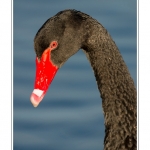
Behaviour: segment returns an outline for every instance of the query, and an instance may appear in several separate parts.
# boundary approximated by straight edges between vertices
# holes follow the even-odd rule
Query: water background
[[[58,72],[43,100],[37,108],[33,108],[29,100],[30,95],[33,90],[34,79],[35,75],[35,55],[33,47],[33,40],[35,35],[38,30],[46,20],[54,15],[58,12],[65,9],[76,9],[88,14],[99,21],[108,31],[117,45],[127,65],[136,85],[136,56],[137,52],[136,33],[136,0],[119,1],[119,0],[114,1],[68,0],[63,1],[59,0],[51,1],[53,0],[14,0],[13,36],[14,40],[13,51],[14,74],[13,97],[13,118],[14,122],[13,124],[14,130],[13,134],[14,140],[13,139],[14,150],[98,150],[103,149],[104,131],[104,118],[101,103],[102,103],[92,69],[87,59],[82,50],[70,58]]]

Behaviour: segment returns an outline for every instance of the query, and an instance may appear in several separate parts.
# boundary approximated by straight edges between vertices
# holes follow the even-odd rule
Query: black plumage
[[[53,17],[47,20],[39,30],[36,35],[34,41],[34,46],[37,57],[40,59],[43,52],[49,45],[53,41],[58,41],[58,47],[51,52],[51,59],[54,64],[60,68],[63,64],[63,63],[80,49],[83,49],[87,57],[90,62],[93,69],[102,100],[102,104],[104,113],[105,125],[105,129],[104,150],[137,150],[137,112],[136,89],[133,80],[131,77],[126,65],[115,43],[107,31],[99,22],[88,15],[84,13],[74,10],[66,10],[58,13]]]

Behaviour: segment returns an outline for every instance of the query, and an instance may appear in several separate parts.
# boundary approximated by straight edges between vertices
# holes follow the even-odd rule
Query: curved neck
[[[137,109],[136,102],[136,91],[133,80],[130,75],[128,70],[116,45],[112,40],[110,36],[105,34],[105,38],[98,41],[99,43],[93,46],[95,48],[92,50],[88,49],[88,45],[85,51],[88,58],[94,71],[95,76],[99,90],[101,95],[104,114],[105,124],[105,141],[104,139],[105,150],[112,149],[120,149],[124,150],[126,149],[131,150],[129,149],[135,150],[136,148],[136,107]]]

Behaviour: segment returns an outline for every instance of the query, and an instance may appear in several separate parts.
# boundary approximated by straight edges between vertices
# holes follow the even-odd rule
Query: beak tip
[[[43,98],[44,96],[44,91],[38,89],[34,89],[30,97],[30,100],[33,106],[33,107],[37,107]]]
[[[39,102],[36,102],[36,101],[32,95],[31,94],[30,100],[34,108],[35,107],[36,108],[39,104]]]
[[[30,100],[33,106],[36,107],[37,107],[43,98],[44,96],[44,91],[38,89],[34,89],[30,97]]]

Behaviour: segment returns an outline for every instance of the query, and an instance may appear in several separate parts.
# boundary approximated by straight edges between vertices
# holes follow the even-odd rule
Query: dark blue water
[[[93,73],[89,63],[84,54],[81,50],[76,54],[70,58],[58,72],[50,87],[46,96],[37,108],[33,108],[29,100],[30,95],[33,89],[35,70],[35,55],[33,47],[33,40],[37,31],[46,20],[60,11],[66,9],[73,8],[84,12],[96,19],[106,28],[113,38],[119,49],[127,65],[136,85],[136,25],[136,0],[128,1],[101,1],[97,0],[93,1],[89,0],[67,0],[63,1],[59,0],[51,1],[53,0],[43,0],[45,1],[37,0],[14,0],[14,51],[13,55],[14,63],[14,124],[14,150],[98,150],[103,149],[104,129],[104,121],[100,95],[96,83]]]

